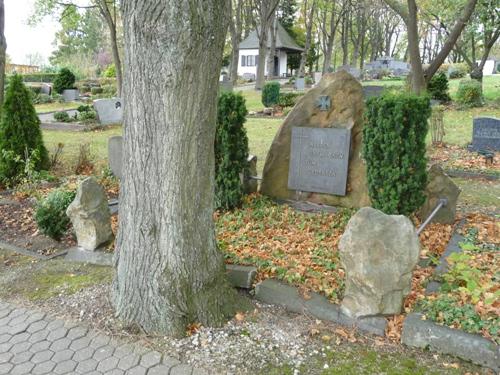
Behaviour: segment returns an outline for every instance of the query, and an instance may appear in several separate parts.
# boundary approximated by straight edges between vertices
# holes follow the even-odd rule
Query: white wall
[[[258,49],[240,49],[239,51],[238,72],[238,76],[242,76],[245,73],[251,73],[257,75],[257,66],[241,66],[242,56],[247,56],[251,55],[258,56]],[[284,50],[279,50],[278,56],[279,60],[279,74],[280,76],[287,71],[287,54]],[[268,75],[267,68],[267,55],[266,57],[266,64],[265,75]],[[258,59],[258,57],[255,58]]]

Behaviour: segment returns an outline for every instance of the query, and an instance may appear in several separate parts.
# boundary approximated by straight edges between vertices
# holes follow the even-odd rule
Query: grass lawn
[[[39,104],[35,105],[35,108],[37,113],[41,113],[57,111],[61,111],[71,109],[75,109],[83,103],[72,102],[62,103],[54,102],[56,103]]]

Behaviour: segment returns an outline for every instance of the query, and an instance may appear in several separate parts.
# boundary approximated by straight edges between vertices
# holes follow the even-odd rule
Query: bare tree
[[[236,83],[238,76],[239,52],[239,45],[241,41],[242,34],[243,12],[243,4],[244,0],[231,0],[230,14],[229,31],[230,31],[232,52],[231,58],[230,71],[230,77],[233,84]]]
[[[311,47],[312,39],[312,30],[314,22],[317,4],[317,0],[304,0],[304,4],[303,8],[304,18],[306,33],[305,44],[304,49],[301,55],[300,65],[297,73],[299,77],[304,76],[307,59],[308,54]]]
[[[217,248],[213,218],[214,204],[214,146],[218,82],[227,27],[229,0],[122,0],[125,45],[124,132],[124,168],[120,194],[119,230],[115,255],[116,276],[113,285],[113,301],[117,316],[127,322],[136,324],[146,331],[172,335],[183,335],[188,324],[197,322],[207,326],[222,324],[227,314],[232,313],[235,294],[226,279],[223,256]]]
[[[269,32],[276,9],[279,3],[279,0],[254,0],[254,7],[257,11],[259,24],[256,28],[259,42],[259,53],[257,65],[257,74],[255,88],[257,90],[261,90],[264,84],[265,78],[266,58],[268,50],[268,40]]]
[[[452,29],[450,31],[440,50],[424,72],[421,58],[419,45],[418,8],[415,0],[408,0],[406,5],[399,0],[384,0],[395,12],[399,14],[407,26],[408,46],[412,71],[411,74],[411,83],[412,91],[418,94],[425,89],[427,83],[437,71],[451,51],[471,16],[478,0],[468,0],[464,6],[461,13]]]

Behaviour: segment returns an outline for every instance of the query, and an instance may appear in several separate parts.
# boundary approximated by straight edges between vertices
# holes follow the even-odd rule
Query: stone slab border
[[[490,368],[499,374],[500,370],[500,346],[478,335],[467,333],[462,331],[439,325],[431,321],[423,320],[423,315],[416,313],[412,313],[407,316],[403,323],[402,343],[408,346],[425,349],[427,348],[445,354],[449,354],[474,363],[483,366]]]
[[[369,317],[361,319],[354,319],[346,315],[341,311],[339,306],[330,302],[324,297],[316,293],[311,293],[309,299],[304,299],[299,293],[298,288],[284,284],[276,280],[268,279],[257,284],[255,290],[255,298],[260,301],[270,304],[274,304],[283,306],[289,311],[302,314],[307,314],[319,319],[331,322],[352,328],[356,328],[365,332],[380,336],[384,336],[387,323],[386,319],[382,317]]]
[[[0,240],[0,250],[5,250],[17,253],[22,255],[34,257],[34,258],[42,260],[49,260],[65,255],[68,251],[67,249],[59,251],[59,252],[52,254],[48,256],[42,255],[26,249]]]
[[[500,180],[500,174],[494,173],[496,172],[490,173],[484,173],[468,171],[453,169],[446,169],[445,172],[450,177],[457,178],[461,178],[484,179],[493,181]]]

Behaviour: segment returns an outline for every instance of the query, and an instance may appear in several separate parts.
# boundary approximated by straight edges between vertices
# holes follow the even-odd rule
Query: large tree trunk
[[[409,16],[407,20],[408,49],[410,57],[411,73],[411,88],[413,93],[420,94],[426,87],[420,53],[419,46],[418,21],[417,16],[417,8],[415,0],[408,0],[408,10]]]
[[[257,29],[259,42],[259,51],[256,82],[255,87],[256,90],[260,90],[263,88],[265,81],[266,58],[268,50],[267,44],[269,31],[271,25],[271,19],[279,3],[279,0],[257,0],[256,4],[259,15],[260,25]]]
[[[113,287],[113,300],[117,316],[126,322],[135,323],[146,331],[172,335],[183,335],[187,324],[198,322],[206,326],[220,325],[233,307],[234,292],[226,281],[223,257],[216,245],[213,217],[214,207],[214,145],[217,93],[227,21],[228,0],[123,0],[125,49],[124,124],[124,168],[120,196],[119,230],[115,258],[116,274]]]
[[[277,32],[276,15],[274,12],[271,18],[271,26],[269,30],[270,34],[269,35],[271,41],[269,53],[267,63],[268,78],[270,79],[274,78],[274,61],[276,54],[276,36]]]
[[[4,100],[5,73],[6,57],[6,46],[7,48],[6,41],[4,32],[5,20],[5,13],[4,0],[0,0],[0,110],[1,110]]]
[[[298,71],[298,77],[303,77],[305,74],[305,70],[307,59],[308,54],[311,47],[312,37],[312,28],[313,24],[316,5],[317,0],[313,0],[310,4],[310,10],[308,14],[307,10],[308,4],[307,0],[304,3],[304,10],[305,22],[306,34],[304,50],[301,55],[300,65]]]
[[[98,0],[97,4],[98,4],[99,9],[102,16],[105,20],[109,30],[110,36],[111,50],[112,48],[113,61],[115,65],[118,95],[121,96],[122,94],[122,84],[123,80],[121,58],[120,58],[117,35],[116,24],[116,20],[109,8],[107,0]]]

